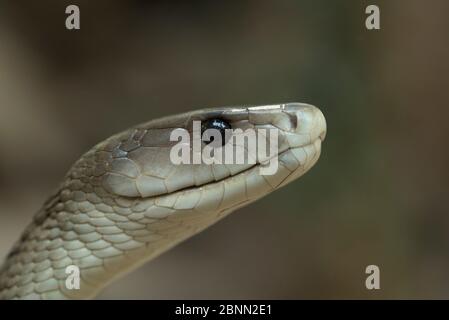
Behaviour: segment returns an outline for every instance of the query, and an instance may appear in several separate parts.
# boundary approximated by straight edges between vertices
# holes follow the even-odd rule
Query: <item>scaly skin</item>
[[[155,120],[135,127],[114,136],[97,145],[81,157],[68,172],[58,192],[48,199],[9,254],[0,272],[0,299],[77,299],[92,298],[111,281],[139,266],[219,220],[231,212],[264,196],[301,176],[313,166],[319,157],[326,129],[324,117],[318,109],[310,105],[292,103],[270,106],[205,109]],[[213,118],[222,118],[229,122],[233,128],[279,129],[279,169],[274,175],[260,175],[260,158],[255,165],[246,164],[220,165],[191,164],[173,165],[169,159],[170,149],[176,142],[169,142],[170,131],[177,128],[192,133],[192,120],[206,120]],[[79,290],[66,289],[66,268],[69,264],[80,268],[81,281]]]

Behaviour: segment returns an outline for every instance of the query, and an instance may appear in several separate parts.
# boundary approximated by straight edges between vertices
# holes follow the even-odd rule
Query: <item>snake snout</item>
[[[293,118],[295,123],[294,130],[295,134],[302,136],[303,135],[307,135],[310,139],[309,143],[311,143],[319,138],[322,142],[325,138],[327,129],[326,121],[324,116],[320,109],[312,105],[300,103],[290,103],[285,105],[284,110],[286,112]]]
[[[327,125],[326,120],[323,113],[319,109],[315,107],[315,125],[318,136],[318,137],[322,142],[325,139],[327,131]]]

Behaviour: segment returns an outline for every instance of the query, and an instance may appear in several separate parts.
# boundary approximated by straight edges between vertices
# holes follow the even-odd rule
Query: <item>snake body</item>
[[[298,178],[311,168],[319,157],[326,130],[326,124],[323,114],[314,106],[298,103],[265,106],[203,109],[150,121],[115,135],[96,145],[79,159],[67,173],[57,192],[48,199],[11,250],[0,270],[0,299],[82,299],[95,297],[107,284],[209,226],[233,211],[262,197]],[[174,129],[192,133],[194,120],[205,121],[214,118],[224,119],[234,129],[278,129],[278,169],[274,175],[261,175],[259,169],[265,165],[267,159],[257,158],[255,164],[173,164],[168,156],[175,142],[170,140],[170,134]],[[80,271],[80,289],[68,289],[66,284],[67,266],[77,266]],[[244,147],[239,152],[249,152]]]

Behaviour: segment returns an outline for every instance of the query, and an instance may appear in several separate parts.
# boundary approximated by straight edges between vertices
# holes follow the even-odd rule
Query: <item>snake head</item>
[[[138,126],[107,140],[95,149],[95,166],[93,170],[95,183],[109,193],[120,196],[146,198],[167,195],[183,190],[204,188],[212,184],[238,183],[243,196],[253,197],[263,195],[297,178],[311,168],[318,158],[321,150],[321,143],[326,133],[326,124],[324,116],[319,109],[311,105],[298,103],[248,107],[235,107],[204,109],[151,121]],[[218,120],[227,124],[232,132],[223,145],[211,147],[201,140],[201,125],[212,120]],[[217,154],[221,154],[221,163],[204,163],[201,156],[208,147],[216,159]],[[187,154],[188,163],[176,163],[173,158],[175,148],[178,156],[180,150]],[[227,148],[233,152],[233,159],[229,162],[223,161]],[[183,134],[190,139],[182,141],[172,138],[175,132],[179,138]],[[256,149],[247,146],[251,137],[255,138]],[[199,137],[199,148],[195,148],[194,136]],[[265,146],[265,152],[260,152],[260,146]],[[243,162],[235,161],[238,155]],[[201,161],[195,163],[195,157]]]

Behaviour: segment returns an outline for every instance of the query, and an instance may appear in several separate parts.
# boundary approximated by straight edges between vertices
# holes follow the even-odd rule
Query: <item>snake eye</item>
[[[208,144],[214,142],[215,136],[220,135],[221,137],[221,146],[225,145],[229,139],[230,133],[227,129],[231,129],[231,125],[227,122],[221,119],[210,119],[202,123],[201,129],[202,139],[205,144]],[[219,146],[217,141],[216,146],[213,144],[214,148],[215,147]]]

